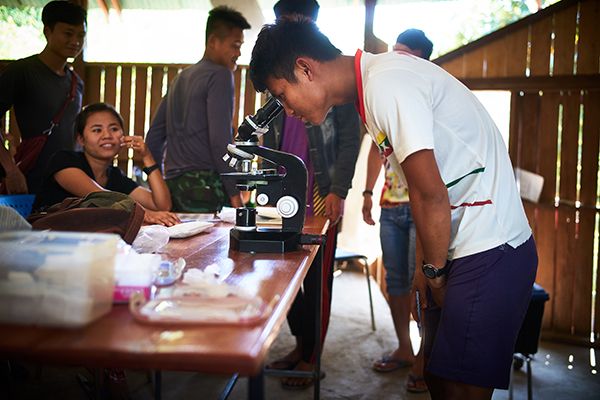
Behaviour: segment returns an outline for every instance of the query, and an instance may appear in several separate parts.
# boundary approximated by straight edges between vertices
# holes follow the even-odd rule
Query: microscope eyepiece
[[[241,140],[246,141],[250,140],[253,134],[259,129],[267,127],[270,122],[284,109],[280,101],[273,97],[252,116],[250,115],[246,117],[238,129],[238,136]]]

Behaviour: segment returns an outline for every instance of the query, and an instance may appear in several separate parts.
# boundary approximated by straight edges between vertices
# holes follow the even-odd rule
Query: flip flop
[[[378,360],[381,365],[373,365],[373,369],[378,372],[385,373],[394,371],[396,370],[413,365],[402,360],[391,358],[391,356],[386,356],[379,360]],[[385,367],[386,364],[390,364],[392,363],[396,364],[395,366]]]
[[[274,361],[270,363],[265,366],[265,369],[274,370],[293,370],[299,363],[299,361],[296,361],[286,360],[282,358]],[[276,369],[275,365],[277,364],[281,364],[284,366]]]
[[[286,384],[282,382],[282,385],[283,389],[293,391],[299,391],[307,389],[313,386],[314,384],[314,379],[310,378],[305,378],[307,382],[305,384],[299,385],[292,385]],[[324,379],[326,375],[325,371],[320,371],[320,380]]]
[[[414,387],[411,387],[407,386],[407,391],[413,393],[423,393],[428,391],[428,389],[426,388],[416,388],[416,383],[420,381],[424,381],[424,377],[422,376],[415,378],[414,377],[411,372],[410,374],[409,372],[409,378],[411,382],[415,385]]]

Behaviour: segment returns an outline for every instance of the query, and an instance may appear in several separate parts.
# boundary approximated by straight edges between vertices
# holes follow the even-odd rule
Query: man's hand
[[[21,194],[28,194],[28,189],[26,179],[22,172],[16,166],[15,168],[7,172],[5,180],[8,195]]]
[[[432,296],[437,306],[441,307],[443,303],[443,299],[445,291],[447,276],[443,275],[434,279],[428,279],[424,274],[420,265],[417,264],[413,280],[413,284],[411,292],[411,312],[416,322],[420,322],[417,313],[416,294],[416,290],[418,290],[420,295],[420,305],[421,309],[425,309],[428,307],[426,294],[427,292],[427,286],[431,290]]]
[[[234,208],[244,207],[244,205],[241,194],[236,195],[232,196],[230,198],[231,207]]]
[[[330,192],[325,199],[325,215],[329,218],[331,222],[331,226],[337,224],[340,218],[342,209],[341,210],[341,206],[342,198]]]
[[[433,298],[438,306],[442,307],[446,284],[447,280],[447,275],[445,274],[441,276],[434,279],[427,279]]]
[[[362,208],[363,220],[369,225],[375,225],[375,221],[373,220],[372,215],[371,213],[373,204],[372,203],[372,195],[368,194],[364,194],[363,197],[363,204]]]

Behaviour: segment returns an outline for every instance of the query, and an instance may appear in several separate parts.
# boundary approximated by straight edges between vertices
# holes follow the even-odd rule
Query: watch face
[[[436,270],[436,269],[433,265],[429,264],[427,264],[422,267],[423,272],[427,278],[431,278],[432,279],[437,277]]]

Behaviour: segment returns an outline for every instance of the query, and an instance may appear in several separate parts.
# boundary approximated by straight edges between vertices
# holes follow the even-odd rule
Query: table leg
[[[235,373],[230,379],[219,398],[219,400],[226,400],[229,396],[239,377],[239,374]]]
[[[156,370],[158,371],[155,371],[155,400],[161,400],[162,396],[162,373],[160,370]]]
[[[2,372],[0,378],[0,382],[3,381],[6,386],[7,393],[7,399],[12,399],[10,400],[16,399],[16,395],[13,383],[12,374],[10,363],[11,360],[5,359],[1,361],[2,367]],[[3,385],[0,385],[0,389],[1,387]]]
[[[248,400],[264,400],[264,374],[261,369],[258,375],[253,377],[249,377],[248,388]]]
[[[321,245],[317,255],[320,259],[318,266],[317,276],[320,278],[317,280],[315,320],[316,325],[315,340],[315,356],[314,381],[314,400],[320,400],[320,378],[321,344],[322,322],[321,316],[322,314],[322,308],[323,272],[323,268],[325,245]]]
[[[98,366],[93,368],[94,382],[94,395],[96,399],[100,399],[101,398],[101,370]],[[103,374],[105,372],[103,371],[102,371]]]

